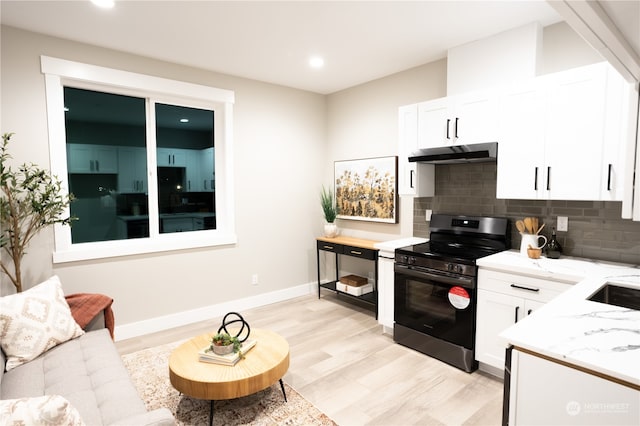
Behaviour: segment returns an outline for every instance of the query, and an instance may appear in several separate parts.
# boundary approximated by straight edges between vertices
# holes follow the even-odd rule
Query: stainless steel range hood
[[[493,162],[497,160],[498,142],[492,142],[490,143],[485,143],[465,145],[461,145],[438,147],[422,149],[412,153],[409,157],[409,162],[416,162],[436,164],[450,164],[461,163],[484,162]]]

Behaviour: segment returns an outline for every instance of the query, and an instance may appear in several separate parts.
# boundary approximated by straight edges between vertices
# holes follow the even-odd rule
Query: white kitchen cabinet
[[[381,251],[378,258],[378,321],[383,327],[383,331],[392,333],[394,324],[394,265],[393,252],[383,252]]]
[[[201,158],[200,150],[186,150],[186,181],[185,183],[186,187],[186,191],[191,192],[198,192],[204,189],[202,182],[201,163]]]
[[[480,143],[496,141],[498,135],[497,92],[493,90],[483,90],[460,95],[436,99],[418,104],[418,148],[425,148]]]
[[[212,192],[215,188],[215,149],[212,147],[200,151],[200,174],[201,186],[203,191]]]
[[[628,91],[621,77],[605,62],[547,75],[519,87],[503,89],[499,101],[500,121],[497,188],[497,198],[567,200],[621,200],[626,148],[624,127],[629,125],[626,97]]]
[[[544,304],[571,286],[567,282],[555,281],[547,279],[543,280],[536,278],[509,273],[494,271],[480,268],[478,274],[478,283],[476,339],[475,355],[480,364],[485,364],[495,369],[502,371],[504,367],[506,343],[499,335],[505,329],[529,315]]]
[[[187,150],[183,149],[171,148],[157,148],[157,163],[158,167],[186,167]]]
[[[84,173],[107,174],[114,174],[118,173],[118,159],[116,147],[102,145],[80,144],[67,144],[67,161],[69,173]]]
[[[514,199],[535,199],[540,198],[542,189],[539,182],[540,167],[544,164],[544,100],[540,81],[535,79],[528,82],[505,88],[500,97],[499,108],[500,122],[497,167],[497,186],[496,190],[497,198]]]
[[[118,192],[123,193],[146,193],[148,189],[147,182],[147,162],[146,149],[139,147],[118,147]]]
[[[170,217],[166,218],[162,218],[162,232],[164,233],[185,232],[194,230],[194,225],[192,217]]]
[[[636,389],[600,376],[595,372],[584,371],[565,363],[561,363],[529,353],[514,349],[511,355],[511,372],[508,387],[508,399],[503,403],[508,403],[508,425],[640,425],[640,398]]]
[[[431,164],[415,163],[417,162],[409,163],[408,159],[412,152],[418,150],[418,104],[413,104],[400,107],[398,116],[399,142],[398,150],[399,154],[399,195],[405,195],[423,197],[432,197],[435,193],[435,166]]]

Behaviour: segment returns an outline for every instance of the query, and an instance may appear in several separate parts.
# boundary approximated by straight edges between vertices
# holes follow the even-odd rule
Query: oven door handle
[[[430,272],[429,271],[418,267],[401,265],[395,264],[395,272],[416,278],[423,279],[430,279],[430,280],[451,285],[456,285],[473,289],[475,287],[474,282],[474,278],[463,276],[454,276],[438,274]]]

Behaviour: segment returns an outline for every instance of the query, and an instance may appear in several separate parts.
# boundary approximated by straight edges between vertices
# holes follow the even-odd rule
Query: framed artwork
[[[334,172],[335,195],[338,218],[389,223],[397,223],[397,156],[383,157],[343,161],[336,161]]]

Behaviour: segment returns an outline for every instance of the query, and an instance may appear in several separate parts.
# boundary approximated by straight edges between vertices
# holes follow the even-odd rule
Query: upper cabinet
[[[620,76],[604,62],[559,73],[547,75],[515,88],[504,89],[501,95],[499,108],[500,120],[497,186],[497,198],[568,200],[621,200],[624,169],[624,155],[627,145],[624,140],[624,127],[629,124],[625,116],[625,85]]]
[[[157,148],[157,167],[186,167],[187,159],[187,150],[183,149],[171,148]]]
[[[413,162],[409,163],[408,158],[413,151],[417,150],[418,146],[418,118],[419,104],[413,104],[400,107],[398,119],[399,131],[399,144],[398,148],[399,156],[399,177],[398,181],[399,189],[399,195],[405,195],[423,197],[433,196],[435,188],[435,169],[434,165]]]
[[[590,200],[620,201],[624,199],[625,170],[633,167],[635,118],[633,106],[637,99],[637,93],[606,61],[540,77],[506,87],[453,96],[401,107],[399,111],[399,195],[433,196],[433,165],[408,163],[407,157],[416,149],[498,141],[497,180],[497,198],[515,199]]]
[[[118,157],[116,148],[109,146],[85,144],[67,144],[67,161],[69,173],[84,173],[107,174],[114,174],[118,173]]]
[[[119,164],[118,171],[118,191],[121,193],[145,193],[148,191],[147,178],[147,160],[146,149],[141,147],[121,147],[117,147]]]
[[[456,96],[442,98],[418,104],[418,148],[425,148],[452,145],[461,145],[497,141],[497,126],[498,122],[497,107],[498,103],[497,92],[492,90],[485,91],[478,91]]]

